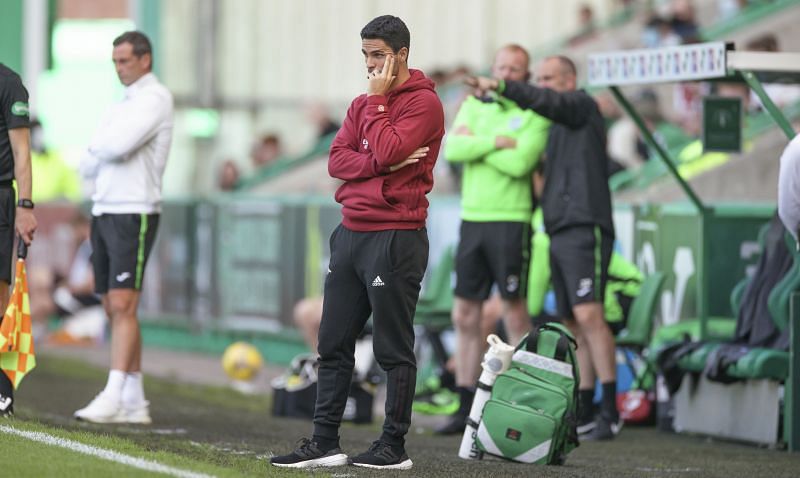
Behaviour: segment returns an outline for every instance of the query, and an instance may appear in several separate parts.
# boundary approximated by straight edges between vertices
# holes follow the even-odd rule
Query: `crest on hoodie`
[[[363,149],[367,150],[368,148],[369,150],[369,144],[367,139],[365,137],[362,141]]]

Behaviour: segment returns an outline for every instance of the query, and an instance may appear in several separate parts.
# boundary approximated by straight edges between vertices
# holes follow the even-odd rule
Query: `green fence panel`
[[[188,327],[191,323],[194,295],[194,272],[197,261],[194,249],[195,242],[193,236],[195,225],[194,218],[196,203],[192,201],[172,201],[163,207],[159,220],[156,239],[147,262],[143,283],[141,310],[142,318],[169,322],[174,325]]]
[[[693,206],[687,203],[675,204],[638,206],[634,208],[634,246],[636,262],[645,273],[656,271],[664,272],[666,276],[657,310],[657,323],[670,324],[700,316],[700,300],[706,300],[706,312],[708,316],[731,316],[729,296],[734,287],[754,266],[758,259],[759,252],[757,238],[759,227],[770,218],[774,211],[773,207],[756,205],[716,205],[709,208],[705,224]]]
[[[221,326],[237,328],[245,325],[252,328],[276,329],[281,318],[284,289],[292,280],[292,270],[284,268],[281,258],[291,254],[291,225],[284,206],[278,202],[259,199],[238,199],[218,203],[216,227],[216,276],[213,280],[217,285]]]
[[[714,316],[731,316],[730,295],[734,287],[746,276],[748,269],[753,270],[760,254],[760,250],[757,238],[759,228],[774,215],[774,206],[742,205],[714,205],[708,218],[709,224],[707,230],[708,238],[707,247],[709,271],[706,284],[709,300],[709,315]]]
[[[699,310],[699,289],[703,273],[702,236],[702,220],[694,206],[687,203],[676,205],[665,205],[657,208],[657,230],[659,237],[656,256],[666,274],[666,279],[663,286],[660,307],[662,324],[672,324],[688,317],[697,317]]]

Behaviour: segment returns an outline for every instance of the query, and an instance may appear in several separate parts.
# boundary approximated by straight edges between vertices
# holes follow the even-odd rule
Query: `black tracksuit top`
[[[606,133],[604,120],[594,99],[582,90],[559,93],[550,89],[537,87],[523,82],[507,81],[501,94],[514,101],[522,108],[530,109],[552,121],[546,149],[545,183],[541,201],[546,231],[551,235],[569,227],[580,226],[598,226],[607,234],[614,235],[610,189],[608,185],[608,159],[606,149]]]

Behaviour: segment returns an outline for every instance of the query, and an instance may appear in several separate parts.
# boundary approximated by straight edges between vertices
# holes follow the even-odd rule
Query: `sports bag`
[[[572,335],[562,324],[549,322],[540,325],[520,342],[514,353],[509,369],[498,376],[492,388],[491,395],[484,408],[476,439],[478,448],[489,454],[524,463],[551,464],[563,464],[568,453],[578,445],[576,426],[577,422],[577,389],[579,381],[579,373],[575,354],[576,343]]]

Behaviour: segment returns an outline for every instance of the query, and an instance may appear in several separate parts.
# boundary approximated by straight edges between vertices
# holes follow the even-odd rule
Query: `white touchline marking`
[[[21,430],[5,425],[0,425],[0,432],[6,433],[23,437],[33,441],[64,448],[81,453],[148,471],[161,473],[182,478],[214,478],[210,475],[183,470],[165,465],[152,461],[127,455],[117,452],[50,435],[42,432],[34,432]]]

